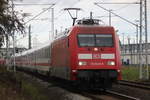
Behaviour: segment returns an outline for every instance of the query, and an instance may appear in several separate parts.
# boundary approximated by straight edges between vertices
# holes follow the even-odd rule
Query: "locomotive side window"
[[[98,35],[96,35],[96,46],[105,46],[103,47],[108,46],[113,46],[113,39],[111,34],[105,34],[107,35],[100,34]]]
[[[112,34],[79,34],[78,37],[78,44],[80,47],[84,47],[88,46],[91,47],[89,46],[93,47],[91,46],[104,47],[109,47],[113,46],[113,39]]]
[[[95,42],[94,35],[91,35],[82,34],[78,35],[79,46],[94,46],[95,44]]]

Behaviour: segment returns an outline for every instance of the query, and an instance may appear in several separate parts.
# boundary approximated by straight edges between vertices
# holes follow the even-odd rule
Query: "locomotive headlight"
[[[122,70],[117,70],[118,73],[122,72],[120,71]]]
[[[94,51],[98,51],[98,48],[94,48]]]
[[[87,62],[83,61],[79,61],[78,65],[80,66],[85,65],[87,65]]]
[[[108,60],[107,65],[115,65],[115,62],[113,61],[109,61]]]

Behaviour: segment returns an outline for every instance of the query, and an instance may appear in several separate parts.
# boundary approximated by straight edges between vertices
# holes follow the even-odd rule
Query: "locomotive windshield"
[[[78,40],[79,46],[82,46],[80,47],[85,46],[83,47],[87,46],[91,46],[104,47],[109,47],[113,46],[113,39],[111,34],[79,34],[78,36]]]
[[[79,46],[95,46],[95,36],[93,35],[80,34],[79,36],[78,34]]]

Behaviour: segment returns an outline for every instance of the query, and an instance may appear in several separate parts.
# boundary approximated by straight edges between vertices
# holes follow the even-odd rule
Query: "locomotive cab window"
[[[113,45],[113,39],[112,34],[79,34],[78,37],[78,45],[81,47],[87,47],[85,46],[90,47],[96,46],[99,47],[112,47]]]
[[[101,35],[96,35],[96,46],[103,46],[103,47],[107,46],[111,47],[109,46],[113,46],[113,39],[111,34],[104,35],[100,34]]]
[[[95,44],[95,40],[94,35],[93,35],[82,34],[78,35],[78,40],[79,46],[94,46]]]

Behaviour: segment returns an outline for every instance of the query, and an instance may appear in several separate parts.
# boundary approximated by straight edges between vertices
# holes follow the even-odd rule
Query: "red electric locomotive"
[[[91,85],[91,83],[95,86],[105,87],[109,87],[111,86],[113,81],[119,80],[121,79],[120,68],[121,64],[120,59],[119,40],[117,35],[115,32],[114,28],[109,26],[101,26],[98,24],[98,20],[88,19],[84,20],[80,20],[77,25],[73,26],[69,32],[64,36],[55,40],[52,44],[52,46],[51,53],[52,51],[51,59],[52,57],[51,71],[52,75],[66,79],[71,80],[80,81],[78,82],[85,83]]]
[[[110,26],[103,26],[99,25],[98,20],[90,19],[85,19],[83,20],[79,20],[77,24],[73,26],[70,30],[66,30],[62,35],[58,37],[53,41],[51,45],[48,45],[37,50],[30,50],[30,51],[16,57],[17,62],[19,65],[21,61],[21,65],[18,66],[23,66],[24,68],[28,68],[39,71],[47,72],[52,76],[68,80],[75,82],[79,82],[85,85],[90,86],[94,86],[102,88],[106,88],[111,86],[113,82],[121,79],[121,73],[120,68],[121,64],[120,59],[119,40],[114,28]],[[20,58],[20,57],[24,57],[25,58]],[[28,64],[26,63],[24,62],[28,62]],[[42,56],[37,56],[40,55]]]

